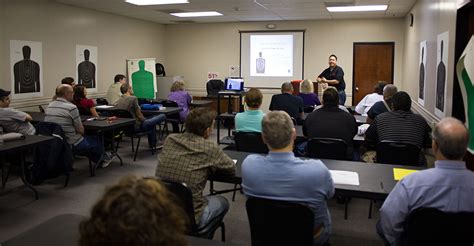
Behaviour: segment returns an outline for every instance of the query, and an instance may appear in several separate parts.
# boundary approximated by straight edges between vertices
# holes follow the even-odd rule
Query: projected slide
[[[278,77],[293,77],[293,35],[250,35],[250,75],[253,76]]]

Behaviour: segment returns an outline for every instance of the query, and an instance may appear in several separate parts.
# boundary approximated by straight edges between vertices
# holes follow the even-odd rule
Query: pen
[[[383,184],[384,183],[380,182],[381,189],[384,190]]]

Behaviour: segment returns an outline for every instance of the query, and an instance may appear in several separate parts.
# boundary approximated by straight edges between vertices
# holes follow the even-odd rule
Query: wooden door
[[[374,88],[378,81],[384,81],[391,84],[393,83],[394,69],[394,42],[384,42],[382,43],[354,43],[353,48],[353,78],[352,105],[357,105],[358,102],[362,100],[364,96],[373,92]]]

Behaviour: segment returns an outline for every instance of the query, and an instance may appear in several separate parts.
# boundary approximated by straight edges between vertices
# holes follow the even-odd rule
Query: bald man
[[[100,164],[104,167],[109,165],[111,161],[111,158],[104,154],[103,146],[98,138],[90,136],[84,136],[84,130],[77,106],[72,103],[74,94],[73,87],[68,84],[61,84],[56,89],[55,100],[51,102],[46,110],[44,122],[51,122],[59,124],[62,128],[67,141],[72,147],[73,152],[77,154],[88,153],[89,158],[94,162],[97,163],[103,160]]]
[[[385,201],[380,211],[380,220],[377,226],[377,233],[391,245],[398,245],[402,234],[404,221],[411,212],[419,208],[424,207],[434,208],[446,212],[474,212],[474,172],[467,169],[463,160],[469,139],[469,134],[466,128],[459,120],[450,117],[440,120],[433,132],[432,145],[433,152],[436,158],[435,167],[430,169],[417,172],[407,176],[398,182]]]

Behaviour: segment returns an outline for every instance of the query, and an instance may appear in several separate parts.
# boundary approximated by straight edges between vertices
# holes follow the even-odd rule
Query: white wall
[[[434,115],[435,100],[437,45],[437,35],[449,30],[448,62],[447,71],[447,96],[445,101],[447,108],[447,115],[451,115],[452,103],[452,96],[453,80],[455,64],[454,57],[456,21],[456,14],[458,6],[464,0],[418,0],[410,12],[414,14],[414,23],[413,27],[409,27],[407,17],[405,23],[405,47],[403,63],[403,67],[402,88],[410,94],[414,102],[414,107],[418,109],[426,118],[430,118],[434,121],[438,120]],[[428,47],[426,52],[427,58],[427,65],[425,71],[427,88],[425,94],[425,104],[424,109],[416,102],[418,97],[419,63],[419,43],[424,40],[427,40]]]
[[[163,25],[76,7],[56,3],[51,0],[13,0],[4,2],[0,22],[0,65],[1,69],[0,82],[0,88],[11,89],[9,47],[9,40],[26,40],[43,42],[43,73],[44,95],[43,99],[36,98],[32,100],[15,100],[12,105],[19,104],[23,106],[41,101],[48,101],[62,78],[67,76],[76,77],[76,61],[75,54],[76,44],[98,46],[98,91],[104,93],[113,81],[114,76],[119,73],[126,74],[126,59],[131,58],[154,57],[160,60],[165,60],[164,29]]]
[[[329,54],[335,53],[338,57],[338,64],[345,70],[346,93],[351,95],[352,88],[353,42],[395,42],[395,68],[394,81],[397,86],[401,83],[402,71],[404,32],[404,19],[371,19],[369,20],[338,20],[316,21],[296,21],[276,22],[277,30],[300,29],[306,29],[305,44],[304,77],[314,79],[324,69],[328,66],[327,62]],[[168,75],[183,75],[189,89],[195,93],[205,95],[205,83],[207,79],[207,72],[218,72],[222,78],[228,76],[228,69],[230,65],[239,65],[240,39],[239,30],[265,30],[266,22],[258,22],[246,23],[226,23],[210,24],[166,25],[165,29],[166,34],[165,41],[167,53],[167,59],[165,65]],[[352,99],[348,98],[346,104],[351,104]],[[264,108],[266,102],[264,97]]]

